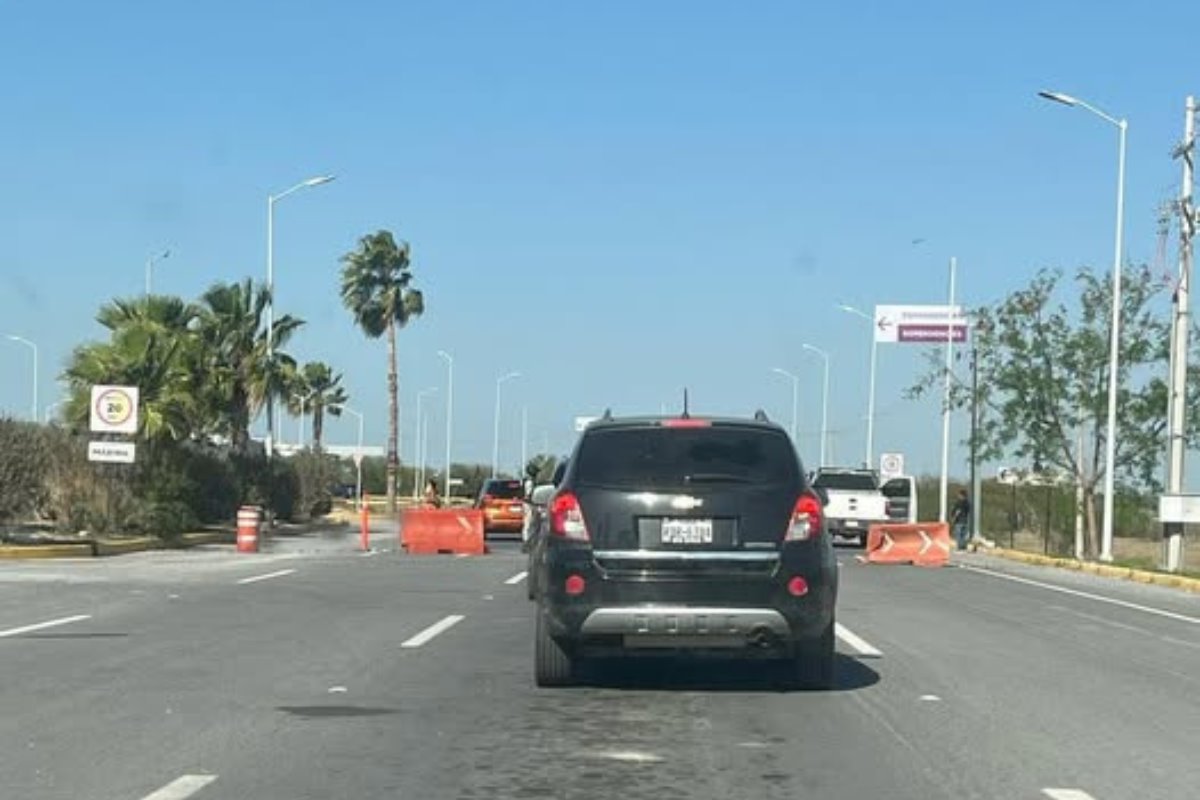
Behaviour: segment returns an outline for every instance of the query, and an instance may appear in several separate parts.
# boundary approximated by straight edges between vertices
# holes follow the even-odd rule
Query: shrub
[[[46,477],[49,467],[49,459],[42,440],[41,431],[37,425],[2,418],[0,422],[0,523],[15,521],[31,514],[44,502]]]

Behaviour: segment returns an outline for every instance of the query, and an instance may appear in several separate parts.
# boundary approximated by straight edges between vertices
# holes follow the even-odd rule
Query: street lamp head
[[[1063,93],[1044,90],[1039,90],[1038,96],[1050,101],[1073,107],[1079,104],[1078,98]]]
[[[303,186],[310,187],[325,184],[335,180],[336,176],[334,175],[325,175],[311,178],[303,182]]]

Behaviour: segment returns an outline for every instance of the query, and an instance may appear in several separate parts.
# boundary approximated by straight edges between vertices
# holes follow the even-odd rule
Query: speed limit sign
[[[90,431],[97,433],[109,433],[136,434],[138,427],[138,412],[139,392],[138,387],[128,386],[94,385],[91,391],[90,418]]]
[[[904,476],[904,456],[900,453],[883,453],[880,459],[880,472],[882,478],[887,479]]]

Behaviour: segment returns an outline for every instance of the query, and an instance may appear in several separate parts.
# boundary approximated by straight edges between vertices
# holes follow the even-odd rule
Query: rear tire
[[[539,607],[537,615],[537,625],[535,647],[535,682],[538,687],[560,687],[572,685],[575,681],[576,664],[574,659],[552,638],[547,630],[543,610]]]
[[[799,643],[791,667],[791,682],[795,688],[810,690],[826,690],[835,688],[836,683],[835,668],[834,624],[831,620],[830,625],[816,638]]]

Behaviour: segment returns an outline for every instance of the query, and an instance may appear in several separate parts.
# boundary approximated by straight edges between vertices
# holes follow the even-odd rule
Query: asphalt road
[[[971,557],[958,568],[935,570],[860,565],[843,549],[839,686],[831,692],[777,692],[766,672],[721,665],[698,669],[674,663],[604,668],[588,688],[538,691],[532,683],[532,610],[519,577],[525,561],[511,542],[478,559],[397,555],[391,533],[380,529],[371,555],[357,554],[353,536],[332,533],[279,542],[270,553],[238,556],[224,547],[93,560],[0,564],[0,796],[30,800],[388,798],[490,800],[497,798],[846,798],[1057,798],[1061,800],[1195,797],[1200,785],[1200,597]]]

